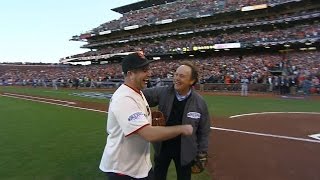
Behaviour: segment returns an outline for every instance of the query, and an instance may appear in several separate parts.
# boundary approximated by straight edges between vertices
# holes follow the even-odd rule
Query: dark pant
[[[179,152],[174,152],[163,147],[159,155],[155,156],[154,159],[155,164],[154,167],[154,179],[157,180],[166,180],[168,170],[171,160],[173,160],[175,164],[177,176],[177,180],[191,180],[191,163],[185,166],[181,166],[180,154],[180,150]]]
[[[126,175],[122,175],[117,173],[112,173],[110,172],[106,173],[107,177],[107,180],[154,180],[153,176],[153,172],[154,171],[150,170],[148,176],[149,177],[141,178],[134,178]]]

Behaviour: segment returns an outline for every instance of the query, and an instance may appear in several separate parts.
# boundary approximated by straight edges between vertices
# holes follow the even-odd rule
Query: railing
[[[196,84],[194,88],[199,91],[204,92],[241,92],[241,83],[233,83],[229,84],[221,83],[206,83],[204,84]],[[93,88],[110,89],[114,90],[120,86],[123,82],[123,80],[117,79],[115,81],[109,80],[110,81],[95,82],[94,81],[92,85],[90,81],[84,82],[80,82],[78,87],[85,88]],[[271,88],[269,84],[249,84],[247,89],[251,92],[262,93],[272,92],[278,94],[282,94],[283,87],[277,86],[279,87],[271,86]],[[0,86],[25,86],[42,87],[51,88],[54,84],[51,82],[46,82],[44,85],[44,82],[39,82],[35,83],[31,82],[0,82]],[[286,94],[290,94],[294,95],[299,93],[302,94],[306,90],[302,87],[293,86],[295,87],[288,87]],[[67,82],[57,82],[56,85],[60,88],[76,88],[75,84],[71,84]],[[308,91],[312,94],[320,94],[320,86],[311,86]],[[161,80],[160,86],[168,86],[172,85],[172,80]],[[156,80],[151,80],[150,82],[151,86],[157,86]]]
[[[205,91],[241,91],[241,84],[239,83],[226,84],[222,83],[208,83],[204,84],[198,84],[194,87],[198,90]],[[249,87],[249,91],[263,92],[267,92],[269,87],[269,85],[267,84],[249,84],[248,87]]]

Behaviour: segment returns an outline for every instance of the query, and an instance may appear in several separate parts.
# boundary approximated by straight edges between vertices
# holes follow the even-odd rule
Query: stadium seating
[[[62,58],[60,62],[77,61],[90,61],[99,65],[83,66],[59,65],[51,66],[47,65],[40,68],[36,66],[0,65],[0,77],[2,84],[9,84],[4,82],[23,84],[46,81],[50,82],[56,78],[62,85],[77,77],[84,84],[89,81],[102,82],[113,85],[121,82],[122,77],[120,64],[121,58],[124,54],[142,49],[147,57],[161,59],[151,65],[153,79],[161,78],[163,82],[170,82],[175,69],[181,61],[188,60],[193,61],[200,70],[200,83],[204,84],[215,83],[226,83],[239,84],[241,76],[248,76],[251,84],[265,85],[271,82],[276,90],[283,79],[290,79],[296,86],[301,87],[305,79],[311,79],[313,84],[313,92],[318,91],[320,74],[320,53],[319,49],[320,37],[320,26],[318,20],[320,16],[320,2],[313,0],[175,0],[162,3],[143,2],[113,9],[124,14],[120,19],[106,22],[73,40],[84,40],[88,41],[82,48],[89,48],[91,51]],[[235,47],[228,48],[234,42]]]

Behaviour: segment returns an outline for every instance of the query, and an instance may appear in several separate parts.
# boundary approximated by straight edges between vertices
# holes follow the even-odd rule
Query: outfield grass
[[[237,96],[210,96],[206,95],[204,97],[208,105],[209,110],[210,114],[215,116],[222,117],[228,117],[234,115],[247,113],[262,112],[320,112],[320,100],[312,100],[306,99],[304,100],[292,99],[270,98],[245,97]]]
[[[31,88],[26,87],[22,88],[10,87],[11,86],[5,87],[1,87],[0,85],[0,92],[19,93],[36,96],[43,96],[47,97],[63,99],[68,100],[78,100],[92,102],[102,103],[106,103],[109,99],[99,99],[84,97],[71,95],[73,94],[71,93],[86,92],[90,91],[90,89],[85,90],[75,89],[60,88],[59,90],[55,90],[50,88]],[[91,90],[95,92],[112,93],[111,91],[107,91],[102,89],[101,90],[95,89],[96,90]]]
[[[106,114],[75,109],[52,105],[22,100],[0,96],[0,125],[1,129],[0,134],[0,179],[75,179],[104,179],[104,174],[99,171],[98,167],[105,143],[106,138],[105,132]],[[230,96],[204,96],[208,104],[210,113],[217,117],[227,117],[231,115],[254,112],[273,111],[309,111],[320,112],[320,101],[279,99],[273,98],[258,98]],[[0,92],[15,92],[33,95],[38,95],[62,99],[75,99],[86,101],[101,103],[106,103],[107,100],[92,99],[83,97],[71,96],[72,92],[81,90],[62,90],[54,91],[50,89],[0,87]],[[199,175],[193,176],[193,180],[209,180],[210,178],[206,172]],[[174,166],[171,165],[168,180],[175,180],[175,175]]]
[[[0,179],[103,179],[103,175],[98,169],[100,158],[105,142],[105,114],[79,110],[33,102],[3,97],[0,97],[0,112],[1,116],[0,125],[1,129],[0,134],[0,142],[1,146],[0,153]]]

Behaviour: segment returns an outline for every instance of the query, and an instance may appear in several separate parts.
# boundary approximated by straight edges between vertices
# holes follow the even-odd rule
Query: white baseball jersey
[[[150,159],[150,143],[137,134],[135,132],[147,125],[151,124],[151,112],[148,104],[142,92],[138,93],[128,86],[123,84],[116,90],[111,99],[108,112],[107,131],[108,135],[106,144],[99,168],[105,172],[121,173],[136,178],[142,178],[147,177],[152,165]]]

